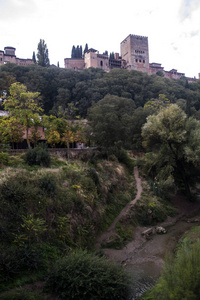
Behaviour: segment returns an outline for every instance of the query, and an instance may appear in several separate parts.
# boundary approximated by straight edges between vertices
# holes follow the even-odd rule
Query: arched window
[[[100,66],[103,67],[103,61],[101,59],[100,64]]]

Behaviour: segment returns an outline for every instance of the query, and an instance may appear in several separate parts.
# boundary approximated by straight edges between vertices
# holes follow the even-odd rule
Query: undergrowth
[[[51,167],[45,168],[38,166],[24,166],[23,157],[10,157],[9,167],[1,168],[0,191],[1,196],[0,209],[1,213],[0,228],[1,249],[0,254],[0,287],[1,291],[33,281],[32,276],[36,279],[41,279],[51,267],[57,259],[79,248],[92,250],[98,234],[108,227],[126,203],[130,201],[135,193],[135,187],[132,175],[120,164],[116,161],[100,160],[95,165],[88,162],[59,160],[55,158],[51,158]],[[34,273],[39,276],[34,277]]]

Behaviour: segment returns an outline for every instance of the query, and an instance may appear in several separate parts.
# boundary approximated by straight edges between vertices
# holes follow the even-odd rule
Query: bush
[[[1,300],[41,300],[45,299],[45,298],[37,294],[25,290],[20,288],[20,289],[15,290],[13,291],[7,292],[4,294],[0,296],[1,298]]]
[[[186,241],[178,252],[176,257],[174,260],[170,259],[166,262],[161,276],[157,285],[153,289],[150,294],[153,298],[151,299],[167,300],[165,299],[178,300],[196,300],[200,299],[200,279],[199,275],[200,269],[200,241],[192,245],[191,246],[190,241]]]
[[[29,149],[26,153],[24,157],[26,163],[31,166],[37,165],[45,167],[49,167],[51,162],[50,154],[45,146],[39,146],[33,149]]]
[[[42,191],[48,195],[53,196],[56,194],[57,190],[57,183],[55,178],[56,177],[51,174],[45,174],[41,179],[40,177],[39,187]]]
[[[78,252],[78,253],[70,255],[57,262],[47,278],[46,285],[47,290],[58,295],[62,299],[80,299],[85,300],[92,299],[101,300],[128,299],[129,291],[129,275],[123,270],[121,266],[111,263],[103,257],[99,257],[93,254],[89,254],[85,252]]]
[[[9,154],[6,152],[0,152],[0,164],[4,165],[8,165],[9,159]]]

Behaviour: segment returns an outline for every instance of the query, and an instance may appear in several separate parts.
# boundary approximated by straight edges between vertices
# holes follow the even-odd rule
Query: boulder
[[[142,235],[146,237],[149,237],[149,235],[153,234],[153,228],[150,228],[146,229],[146,230],[142,232]]]
[[[156,232],[156,233],[161,234],[165,234],[167,232],[165,228],[161,226],[158,226],[155,228]]]

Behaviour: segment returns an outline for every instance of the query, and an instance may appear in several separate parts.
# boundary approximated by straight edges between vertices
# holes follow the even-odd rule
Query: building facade
[[[78,59],[64,58],[65,68],[70,69],[79,70],[86,69],[92,67],[96,68],[100,68],[107,72],[114,68],[133,70],[144,72],[150,75],[157,74],[157,71],[165,77],[171,79],[179,79],[185,75],[184,73],[180,73],[175,69],[168,71],[164,70],[160,63],[149,63],[149,52],[148,37],[130,34],[120,43],[120,47],[121,53],[115,53],[114,58],[109,58],[108,55],[101,54],[96,50],[92,48],[87,51],[82,59]],[[188,78],[188,81],[196,81],[196,78]]]
[[[12,47],[6,47],[5,46],[4,51],[0,50],[0,65],[2,65],[8,63],[12,63],[23,66],[29,65],[34,63],[32,59],[25,59],[17,58],[15,54],[16,49]]]

